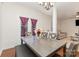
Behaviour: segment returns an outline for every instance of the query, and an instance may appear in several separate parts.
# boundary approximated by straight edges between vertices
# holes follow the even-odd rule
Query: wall
[[[61,29],[61,20],[59,19],[57,19],[57,31],[60,31]]]
[[[2,51],[2,45],[1,47],[2,43],[1,41],[3,40],[1,40],[2,38],[1,32],[2,34],[1,29],[2,29],[1,24],[1,17],[2,19],[1,14],[1,2],[0,5],[0,55]]]
[[[5,49],[13,47],[20,44],[20,37],[21,39],[20,35],[21,29],[20,30],[21,25],[20,21],[19,16],[26,16],[26,17],[38,19],[37,28],[40,28],[44,30],[50,30],[51,29],[50,25],[51,27],[51,17],[41,13],[41,12],[38,11],[34,9],[27,6],[21,5],[20,5],[17,3],[18,4],[14,3],[3,3],[2,8],[2,42],[1,40],[2,44],[2,49]],[[30,27],[31,24],[29,24],[29,27]],[[29,28],[29,30],[30,31],[31,28]]]
[[[61,31],[67,32],[68,36],[74,36],[76,32],[77,33],[78,32],[78,28],[79,27],[75,26],[75,19],[65,19],[67,20],[62,20],[61,23]]]

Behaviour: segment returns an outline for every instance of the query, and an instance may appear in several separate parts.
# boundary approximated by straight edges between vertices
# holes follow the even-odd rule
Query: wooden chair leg
[[[65,46],[61,48],[55,53],[61,56],[62,57],[64,57],[66,52],[66,47]]]

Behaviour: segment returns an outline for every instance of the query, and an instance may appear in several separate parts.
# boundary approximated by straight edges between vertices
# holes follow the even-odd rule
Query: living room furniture
[[[71,43],[70,44],[69,48],[66,49],[66,57],[75,57],[76,55],[77,44]]]
[[[79,36],[72,36],[72,38],[70,38],[74,41],[79,41]]]
[[[37,56],[46,57],[46,56],[50,56],[54,55],[56,51],[60,49],[61,47],[65,47],[66,43],[66,40],[62,39],[63,40],[51,40],[41,39],[37,39],[37,37],[35,36],[31,36],[27,37],[22,37],[22,39],[25,43]]]
[[[48,37],[48,39],[52,39],[51,40],[53,39],[56,40],[57,39],[57,35],[55,33],[51,32],[49,32]]]
[[[57,34],[57,39],[59,40],[63,39],[67,37],[67,33],[65,32],[59,31]]]
[[[78,54],[75,54],[79,52],[79,42],[78,37],[74,36],[70,36],[70,38],[66,41],[68,41],[66,45],[66,49],[67,53],[66,56],[71,56],[69,57],[73,56],[76,56]]]
[[[40,36],[42,39],[47,39],[47,37],[48,33],[46,32],[42,32]]]

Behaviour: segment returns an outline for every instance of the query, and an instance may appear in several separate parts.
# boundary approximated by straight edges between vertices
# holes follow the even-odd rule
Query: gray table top
[[[34,50],[32,51],[38,55],[38,56],[45,57],[49,55],[54,52],[61,47],[66,44],[66,40],[62,39],[63,40],[58,40],[54,39],[56,40],[44,39],[37,39],[39,38],[32,36],[28,36],[30,37],[22,37],[22,40],[32,49],[30,50]]]

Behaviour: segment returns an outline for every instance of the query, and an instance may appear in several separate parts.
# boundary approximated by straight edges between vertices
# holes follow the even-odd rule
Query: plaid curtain
[[[25,36],[25,32],[27,32],[28,26],[27,28],[28,23],[28,19],[30,19],[25,17],[20,17],[21,21],[21,36]]]

